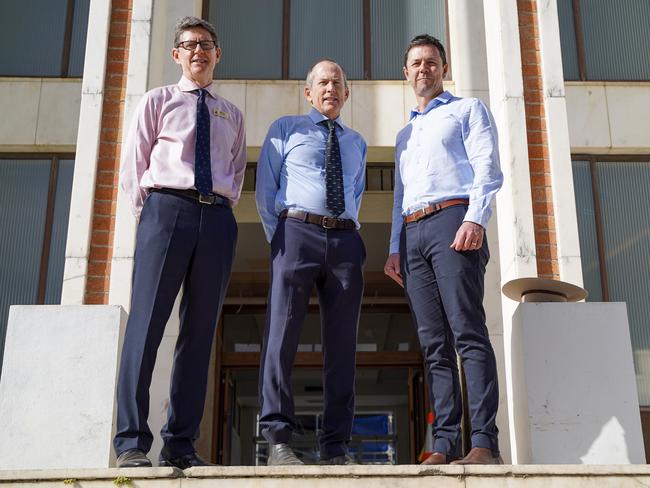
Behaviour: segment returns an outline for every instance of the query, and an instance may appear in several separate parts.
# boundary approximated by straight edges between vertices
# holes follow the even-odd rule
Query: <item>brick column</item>
[[[551,176],[551,166],[549,156],[540,49],[540,44],[536,0],[517,0],[520,45],[526,121],[530,178],[534,222],[536,258],[538,277],[560,279]]]
[[[103,101],[99,150],[91,232],[90,251],[88,261],[88,273],[84,297],[84,304],[107,304],[108,300],[115,222],[118,178],[121,148],[121,139],[128,64],[132,0],[113,0],[111,14],[105,78],[105,93]]]

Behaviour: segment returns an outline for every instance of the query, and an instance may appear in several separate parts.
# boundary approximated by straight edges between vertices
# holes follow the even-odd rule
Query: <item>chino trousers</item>
[[[434,451],[453,457],[460,457],[460,448],[462,407],[456,355],[457,351],[464,366],[472,431],[471,438],[473,447],[482,447],[498,451],[498,431],[495,421],[498,405],[498,388],[495,356],[488,336],[483,305],[485,267],[490,257],[486,237],[479,250],[458,252],[450,247],[466,213],[467,205],[449,207],[416,222],[406,224],[402,229],[400,247],[401,268],[407,297],[411,308],[427,370],[432,403],[436,415],[434,425]]]

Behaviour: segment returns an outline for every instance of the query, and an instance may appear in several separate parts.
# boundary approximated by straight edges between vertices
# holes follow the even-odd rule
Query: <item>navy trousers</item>
[[[294,405],[291,384],[292,369],[303,323],[312,289],[316,286],[320,305],[322,346],[324,361],[323,381],[324,395],[323,431],[319,439],[321,458],[326,459],[346,453],[351,434],[354,411],[354,387],[356,340],[363,288],[363,265],[365,261],[365,247],[357,230],[329,230],[291,218],[280,220],[271,243],[272,266],[266,325],[260,370],[260,422],[263,436],[272,444],[289,442],[294,428]]]
[[[137,231],[134,265],[131,308],[124,339],[117,391],[118,414],[114,447],[117,454],[132,449],[150,450],[153,438],[147,423],[149,408],[149,389],[158,348],[176,297],[182,285],[183,291],[180,309],[180,328],[174,355],[167,423],[160,432],[164,443],[163,452],[168,459],[194,452],[193,442],[196,438],[203,411],[206,392],[209,361],[214,334],[230,275],[235,250],[237,227],[231,209],[203,204],[191,199],[163,193],[151,193],[145,201]]]
[[[498,431],[495,420],[498,404],[498,388],[495,356],[488,336],[483,305],[485,267],[490,256],[486,237],[480,250],[459,252],[449,248],[467,210],[467,206],[453,206],[416,222],[405,225],[402,230],[400,248],[401,268],[407,294],[427,369],[432,402],[436,416],[434,426],[434,450],[453,458],[460,455],[460,426],[462,414],[461,396],[456,358],[457,350],[463,363],[466,377],[469,407],[472,428],[471,437],[473,447],[482,447],[498,451]]]

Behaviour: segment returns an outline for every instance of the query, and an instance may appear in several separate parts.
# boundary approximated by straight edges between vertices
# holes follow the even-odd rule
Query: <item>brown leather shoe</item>
[[[422,462],[421,465],[441,465],[448,464],[447,456],[444,453],[434,452]]]
[[[486,448],[474,447],[470,451],[464,458],[451,462],[451,464],[469,465],[470,464],[503,464],[501,456],[497,454],[495,455],[491,449]]]

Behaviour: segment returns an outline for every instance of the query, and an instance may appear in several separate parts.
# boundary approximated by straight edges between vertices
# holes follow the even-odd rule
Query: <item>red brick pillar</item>
[[[517,0],[518,15],[526,121],[530,177],[534,223],[537,268],[539,277],[559,279],[559,269],[551,179],[551,175],[544,104],[538,25],[537,8],[537,0]]]
[[[132,0],[113,0],[112,3],[102,113],[100,142],[94,200],[90,250],[88,264],[88,274],[85,291],[84,304],[108,304],[108,298],[114,233],[118,178],[121,146],[121,139],[128,64]]]

